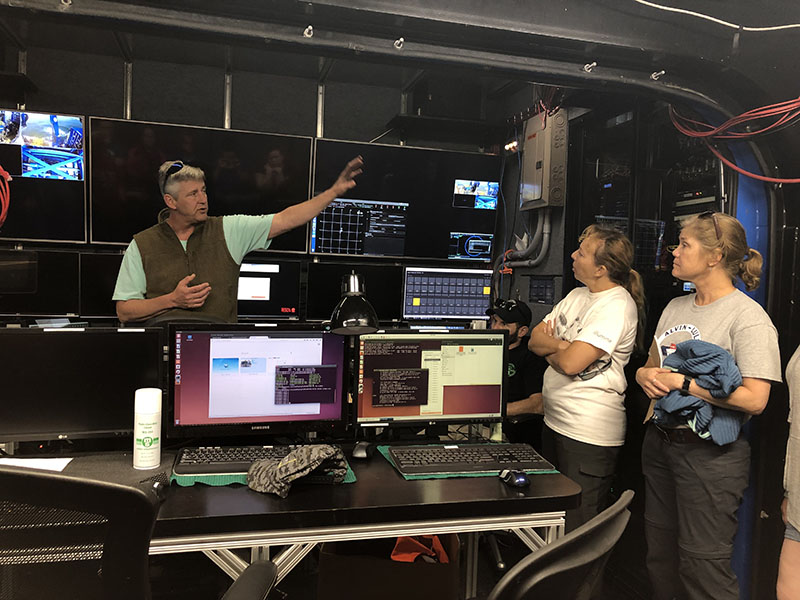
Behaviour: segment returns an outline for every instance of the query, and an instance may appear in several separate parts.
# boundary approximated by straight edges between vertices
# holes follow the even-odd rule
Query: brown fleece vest
[[[176,234],[165,221],[134,235],[135,240],[141,255],[146,281],[146,299],[154,298],[172,292],[180,280],[193,273],[197,274],[190,286],[208,282],[212,289],[203,306],[196,309],[175,309],[169,312],[177,319],[181,316],[203,315],[231,322],[237,322],[237,297],[239,266],[230,255],[224,238],[223,221],[221,217],[209,217],[205,223],[198,225],[188,240],[185,252]]]

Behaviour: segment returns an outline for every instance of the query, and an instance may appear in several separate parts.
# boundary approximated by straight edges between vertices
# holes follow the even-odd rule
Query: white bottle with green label
[[[150,469],[157,468],[161,461],[161,427],[162,393],[161,389],[155,388],[142,388],[135,391],[134,427],[133,464],[134,469]]]

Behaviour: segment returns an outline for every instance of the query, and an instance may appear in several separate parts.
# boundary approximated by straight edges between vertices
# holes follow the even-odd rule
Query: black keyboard
[[[246,474],[252,463],[264,459],[281,459],[298,446],[285,445],[279,446],[198,447],[181,449],[176,459],[173,470],[176,475]]]
[[[504,469],[519,470],[530,472],[555,470],[553,465],[540,456],[530,445],[515,443],[487,443],[485,444],[458,444],[407,446],[389,446],[389,454],[396,467],[402,474],[411,475],[497,474]]]

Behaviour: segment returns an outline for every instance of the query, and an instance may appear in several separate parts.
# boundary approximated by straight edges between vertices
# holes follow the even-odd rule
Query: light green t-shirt
[[[269,237],[272,221],[274,214],[253,216],[247,215],[232,215],[223,217],[223,228],[226,244],[231,256],[236,263],[240,264],[246,254],[253,250],[268,248],[271,241]],[[118,276],[112,299],[116,301],[120,301],[145,298],[146,288],[146,279],[140,253],[136,243],[133,239],[125,252]],[[188,241],[180,241],[185,251]]]

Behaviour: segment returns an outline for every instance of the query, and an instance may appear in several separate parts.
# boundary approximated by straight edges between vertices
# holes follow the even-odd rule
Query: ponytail
[[[763,258],[759,251],[749,247],[744,258],[738,261],[738,266],[737,275],[743,282],[747,291],[755,290],[759,285],[763,262]]]
[[[630,268],[628,282],[622,285],[629,292],[637,307],[638,322],[636,340],[636,346],[639,351],[646,351],[644,336],[646,321],[646,312],[644,286],[641,275],[635,270]]]

